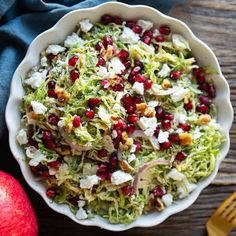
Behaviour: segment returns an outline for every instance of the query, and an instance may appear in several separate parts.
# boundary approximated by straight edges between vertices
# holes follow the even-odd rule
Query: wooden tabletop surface
[[[218,58],[223,72],[231,88],[231,96],[232,106],[236,107],[236,7],[236,0],[191,0],[184,4],[177,6],[171,10],[170,15],[178,18],[186,23],[198,37],[208,44],[214,51]],[[147,228],[137,228],[122,232],[122,236],[129,236],[133,235],[140,236],[169,236],[174,234],[178,236],[187,236],[191,235],[195,236],[206,235],[205,224],[207,220],[217,206],[236,189],[236,126],[235,119],[231,131],[231,147],[228,155],[221,165],[219,173],[213,183],[203,191],[195,203],[188,209],[171,217],[161,224],[155,227]],[[18,166],[11,154],[8,145],[7,136],[0,144],[5,156],[1,156],[0,169],[4,170],[13,175],[22,183],[32,203],[38,218],[40,231],[40,235],[45,236],[68,236],[81,235],[92,236],[104,234],[102,236],[117,235],[121,233],[114,233],[94,227],[86,227],[78,225],[68,218],[51,210],[44,202],[40,196],[30,189],[23,179]],[[229,235],[236,236],[236,230]]]

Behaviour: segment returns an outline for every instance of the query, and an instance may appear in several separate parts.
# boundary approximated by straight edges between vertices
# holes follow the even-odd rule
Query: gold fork
[[[208,233],[209,236],[226,236],[230,233],[234,226],[236,226],[236,192],[235,192],[227,198],[216,210],[213,214],[208,221],[206,225]]]

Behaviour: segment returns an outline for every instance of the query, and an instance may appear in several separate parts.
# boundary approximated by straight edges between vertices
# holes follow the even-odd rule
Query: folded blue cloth
[[[82,8],[92,7],[102,3],[107,2],[107,0],[87,0],[83,1],[79,0],[56,0],[52,1],[48,0],[0,0],[0,138],[6,133],[4,114],[5,108],[9,93],[10,82],[13,74],[18,65],[23,58],[30,43],[38,34],[54,25],[62,16],[72,10]],[[166,13],[177,3],[182,3],[186,0],[145,0],[124,0],[120,2],[131,4],[145,4],[154,7],[163,12]]]

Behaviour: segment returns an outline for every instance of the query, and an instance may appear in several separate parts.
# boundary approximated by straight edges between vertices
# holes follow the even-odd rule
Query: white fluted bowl
[[[8,102],[5,115],[7,124],[9,131],[9,142],[11,150],[13,154],[20,166],[23,175],[26,181],[35,191],[39,193],[47,204],[54,210],[67,216],[76,222],[83,225],[99,226],[99,227],[114,231],[121,231],[136,227],[149,227],[159,224],[171,215],[184,210],[192,204],[197,198],[202,190],[212,182],[216,175],[220,164],[226,155],[229,149],[229,132],[233,119],[233,110],[230,101],[230,94],[229,87],[226,80],[222,74],[216,57],[211,49],[194,35],[187,25],[177,19],[167,16],[152,8],[141,5],[133,6],[120,3],[110,2],[92,8],[77,10],[71,12],[67,14],[58,21],[55,26],[37,36],[33,41],[29,47],[26,56],[20,64],[15,72],[12,80],[10,96]],[[93,219],[81,220],[77,220],[67,205],[60,205],[47,198],[45,192],[45,187],[42,182],[37,182],[25,160],[24,150],[16,143],[16,134],[20,127],[20,113],[18,108],[24,93],[21,78],[25,78],[26,74],[34,65],[38,64],[40,52],[50,44],[57,44],[63,42],[67,35],[71,34],[75,28],[76,24],[83,18],[88,18],[93,22],[98,21],[102,15],[107,13],[114,15],[118,15],[125,19],[144,19],[151,20],[157,26],[164,24],[169,25],[173,31],[182,35],[188,40],[194,55],[200,65],[208,65],[214,68],[218,71],[218,75],[214,75],[214,81],[217,91],[217,95],[214,101],[218,111],[217,119],[221,126],[221,128],[226,135],[226,142],[222,145],[220,155],[217,159],[215,169],[211,175],[197,184],[197,188],[186,198],[178,201],[161,212],[151,213],[147,215],[143,215],[133,222],[129,224],[111,224],[106,220],[96,215]]]

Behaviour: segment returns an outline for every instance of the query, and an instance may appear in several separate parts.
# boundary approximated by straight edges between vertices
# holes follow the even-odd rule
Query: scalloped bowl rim
[[[38,35],[32,42],[29,47],[25,57],[16,70],[13,76],[9,98],[6,109],[5,116],[7,125],[9,132],[9,140],[10,148],[15,158],[19,164],[22,173],[26,181],[32,189],[34,189],[44,200],[50,208],[59,213],[63,214],[80,224],[90,226],[98,226],[105,229],[113,231],[121,231],[136,227],[149,227],[159,224],[172,215],[185,209],[194,203],[201,191],[213,181],[218,171],[220,163],[225,157],[229,150],[229,132],[233,119],[233,111],[230,98],[229,86],[221,72],[219,64],[216,57],[211,49],[204,43],[196,37],[185,23],[172,17],[167,16],[155,9],[144,5],[130,5],[114,2],[109,2],[91,8],[81,9],[72,11],[65,15],[51,28]],[[61,27],[68,18],[78,17],[78,15],[85,15],[89,18],[93,17],[91,13],[99,15],[111,12],[115,8],[122,15],[124,10],[124,15],[131,15],[138,15],[137,19],[141,17],[152,20],[152,16],[158,18],[158,20],[174,26],[175,27],[188,38],[190,45],[196,43],[195,47],[199,47],[198,50],[203,50],[208,58],[219,73],[217,83],[220,83],[221,96],[217,96],[215,100],[220,104],[219,108],[224,107],[223,109],[225,113],[226,121],[225,123],[222,122],[223,130],[226,135],[226,142],[221,150],[221,154],[217,159],[215,169],[211,175],[197,184],[199,186],[186,198],[178,201],[160,213],[151,213],[147,215],[143,215],[133,222],[129,224],[111,224],[106,220],[96,215],[93,219],[77,220],[66,205],[62,204],[60,205],[47,198],[45,192],[45,187],[35,179],[30,171],[28,166],[24,160],[24,154],[20,146],[16,143],[15,138],[16,133],[20,127],[20,123],[19,119],[15,122],[15,116],[19,117],[18,105],[23,95],[23,90],[20,86],[19,82],[20,74],[26,74],[26,68],[31,68],[33,60],[32,55],[38,45],[42,45],[44,38],[50,37],[50,41],[55,41],[56,36],[60,35]],[[80,19],[85,18],[79,16]],[[132,18],[126,16],[126,18]]]

